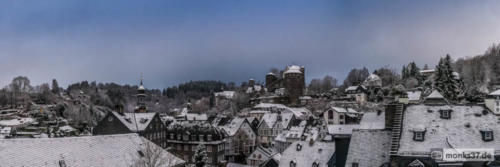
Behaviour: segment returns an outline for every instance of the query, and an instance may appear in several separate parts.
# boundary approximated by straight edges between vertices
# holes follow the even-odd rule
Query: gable
[[[94,127],[93,134],[96,135],[114,134],[118,134],[131,133],[131,132],[113,113],[109,112],[108,113],[104,118],[100,120],[95,128]]]

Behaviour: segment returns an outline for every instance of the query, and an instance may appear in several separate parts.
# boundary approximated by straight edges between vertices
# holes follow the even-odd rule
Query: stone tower
[[[291,65],[290,67],[289,65],[283,75],[283,85],[290,100],[291,105],[292,104],[299,104],[300,102],[298,98],[304,94],[305,84],[305,68],[300,66],[295,65]]]

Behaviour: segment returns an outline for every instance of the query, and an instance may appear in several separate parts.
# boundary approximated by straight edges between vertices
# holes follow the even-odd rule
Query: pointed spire
[[[143,85],[143,73],[141,71],[140,81],[140,85]]]

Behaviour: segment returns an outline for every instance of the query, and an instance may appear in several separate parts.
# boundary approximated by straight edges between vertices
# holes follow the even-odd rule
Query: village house
[[[169,125],[166,131],[168,147],[171,147],[172,152],[187,162],[192,162],[192,158],[199,144],[205,145],[208,157],[208,164],[214,166],[220,165],[224,162],[225,156],[225,132],[222,130],[206,122],[186,122],[177,122]]]
[[[354,99],[357,103],[362,104],[364,104],[367,100],[367,93],[368,89],[364,86],[363,85],[359,85],[357,86],[349,86],[349,87],[345,89],[346,96],[349,98]]]
[[[136,133],[144,137],[158,145],[166,149],[166,135],[165,131],[166,127],[161,120],[158,113],[127,113],[111,111],[100,121],[98,123],[96,127],[94,127],[93,132],[94,135],[106,135],[115,134]]]
[[[158,156],[166,162],[158,165],[165,167],[183,167],[186,162],[177,157],[137,134],[133,134],[106,135],[77,137],[51,138],[31,139],[18,139],[0,140],[0,148],[3,148],[0,152],[0,158],[1,166],[55,166],[59,167],[74,166],[96,166],[117,167],[130,166],[135,164],[140,167],[140,162],[149,161],[154,156]],[[148,154],[148,152],[155,152],[155,154]]]
[[[361,113],[351,108],[339,107],[330,107],[324,112],[323,113],[323,118],[327,124],[358,124],[361,116]]]
[[[277,112],[279,113],[273,113],[265,114],[259,124],[258,129],[258,145],[260,146],[271,147],[275,137],[283,132],[283,130],[289,129],[296,120],[295,116],[291,113],[281,113]]]
[[[229,162],[245,162],[245,158],[253,152],[256,145],[257,135],[246,118],[234,118],[228,123],[219,127],[225,131],[227,135],[226,137],[225,152],[226,159]]]
[[[486,107],[495,114],[498,115],[500,115],[500,90],[496,90],[487,95],[484,101]]]

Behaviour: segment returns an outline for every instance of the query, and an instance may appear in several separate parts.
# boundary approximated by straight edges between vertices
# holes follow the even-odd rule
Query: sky
[[[371,71],[384,66],[397,70],[410,61],[414,61],[421,66],[428,64],[433,67],[441,57],[450,54],[453,58],[470,57],[484,53],[487,48],[500,41],[500,1],[374,1],[370,0],[348,1],[246,0],[209,0],[153,0],[149,1],[75,0],[18,0],[14,1],[0,0],[0,88],[8,85],[15,76],[27,76],[33,85],[50,82],[54,77],[62,87],[82,80],[137,85],[143,73],[145,86],[149,88],[163,88],[192,80],[214,80],[242,82],[252,78],[263,82],[266,73],[273,67],[281,69],[292,64],[305,66],[307,80],[328,75],[343,80],[351,69],[366,67]]]

